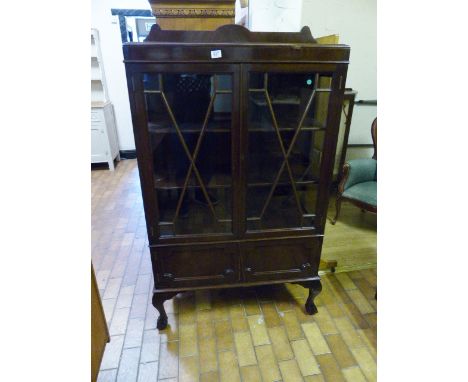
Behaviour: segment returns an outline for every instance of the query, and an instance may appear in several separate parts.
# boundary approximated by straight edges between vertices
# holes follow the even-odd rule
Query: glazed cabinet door
[[[238,65],[194,65],[180,64],[166,65],[143,65],[132,76],[134,90],[136,115],[144,116],[134,123],[141,178],[144,192],[146,219],[150,221],[152,242],[191,237],[193,241],[208,235],[216,238],[231,237],[235,234],[235,192],[238,161],[237,149],[238,135]]]
[[[293,234],[313,234],[321,217],[320,207],[328,196],[331,172],[323,168],[324,161],[332,158],[333,141],[336,127],[329,125],[334,124],[331,114],[339,112],[336,106],[339,101],[339,88],[344,85],[344,78],[338,78],[335,66],[301,64],[259,65],[243,65],[242,73],[243,81],[242,87],[244,110],[242,140],[244,149],[241,166],[245,175],[243,181],[245,213],[243,217],[244,227],[247,236],[258,236],[262,234],[284,234],[285,230]],[[328,150],[324,156],[328,139]]]

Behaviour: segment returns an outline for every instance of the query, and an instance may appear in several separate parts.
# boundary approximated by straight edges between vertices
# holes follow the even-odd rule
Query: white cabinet
[[[112,105],[109,101],[106,103],[101,105],[95,104],[92,106],[91,113],[91,163],[95,163],[108,162],[110,170],[114,170],[114,159],[120,160],[118,142],[116,132],[114,115]]]
[[[110,170],[114,170],[114,159],[120,160],[119,149],[113,106],[109,100],[108,96],[105,76],[101,53],[100,49],[99,34],[96,29],[91,29],[91,163],[95,163],[108,162]]]

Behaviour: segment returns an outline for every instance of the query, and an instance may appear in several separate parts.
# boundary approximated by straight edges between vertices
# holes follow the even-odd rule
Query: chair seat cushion
[[[363,158],[359,159],[348,160],[345,164],[349,166],[349,173],[344,188],[345,190],[352,186],[356,184],[361,183],[372,181],[377,181],[377,162],[375,159],[367,158]]]
[[[369,181],[367,182],[359,183],[352,186],[345,190],[342,195],[347,198],[357,200],[373,206],[377,206],[377,181]]]

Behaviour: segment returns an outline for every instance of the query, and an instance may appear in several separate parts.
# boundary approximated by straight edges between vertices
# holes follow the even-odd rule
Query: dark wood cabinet
[[[145,42],[124,44],[124,54],[138,162],[155,283],[153,303],[160,313],[158,328],[163,329],[167,323],[163,302],[178,292],[191,289],[235,287],[283,282],[298,282],[311,290],[306,309],[309,313],[317,312],[312,300],[321,290],[318,272],[344,90],[349,56],[349,47],[342,45],[318,45],[307,27],[296,33],[251,32],[240,26],[228,25],[211,32],[199,31],[163,31],[155,24]]]

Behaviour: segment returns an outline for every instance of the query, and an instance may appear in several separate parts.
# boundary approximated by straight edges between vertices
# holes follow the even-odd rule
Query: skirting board
[[[120,158],[123,159],[136,159],[136,150],[120,150]]]

